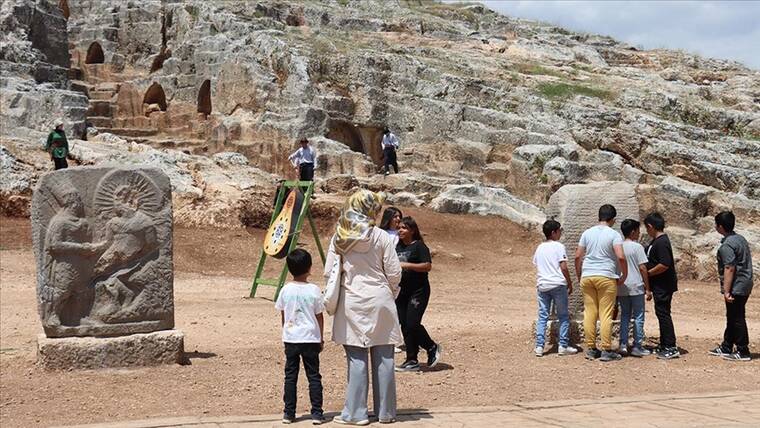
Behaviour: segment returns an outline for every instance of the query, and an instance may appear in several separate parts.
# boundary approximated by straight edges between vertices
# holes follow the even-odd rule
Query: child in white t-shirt
[[[534,352],[536,356],[542,356],[544,352],[546,326],[549,316],[552,301],[559,321],[559,355],[571,355],[578,352],[576,348],[569,345],[570,327],[568,304],[568,297],[572,290],[572,284],[567,265],[567,258],[565,246],[559,242],[562,232],[561,224],[554,220],[547,220],[543,225],[543,232],[547,240],[538,246],[534,256],[533,262],[537,269],[537,284],[538,318],[536,325],[536,339]]]
[[[323,315],[324,307],[320,288],[316,285],[308,282],[312,263],[310,254],[302,249],[296,249],[287,256],[287,266],[293,277],[293,281],[286,283],[281,290],[274,307],[281,311],[282,335],[286,355],[284,389],[284,409],[282,422],[288,424],[295,420],[297,393],[297,383],[300,363],[302,359],[309,385],[312,422],[317,425],[324,422],[322,405],[323,401],[321,377],[319,370],[319,355],[323,346]]]
[[[645,314],[645,294],[648,301],[652,299],[648,278],[647,267],[648,259],[643,247],[638,241],[640,234],[640,222],[632,219],[625,219],[621,224],[621,230],[625,239],[623,247],[628,269],[628,274],[623,284],[617,286],[617,301],[620,308],[620,354],[626,354],[636,357],[643,357],[652,353],[643,347]],[[630,354],[628,350],[629,320],[634,319],[634,339]]]

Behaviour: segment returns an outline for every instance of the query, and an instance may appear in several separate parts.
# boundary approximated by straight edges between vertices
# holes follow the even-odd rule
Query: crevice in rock
[[[70,16],[70,11],[68,3],[68,0],[59,0],[58,5],[58,6],[61,10],[65,19],[69,20],[68,19]]]
[[[162,68],[165,60],[171,56],[171,51],[167,49],[167,27],[171,25],[172,18],[171,14],[167,14],[165,10],[162,7],[161,16],[161,46],[159,54],[154,59],[151,64],[150,73],[157,71]]]
[[[104,63],[105,58],[104,57],[104,53],[100,44],[96,41],[91,43],[87,51],[85,63],[88,64],[100,64]]]

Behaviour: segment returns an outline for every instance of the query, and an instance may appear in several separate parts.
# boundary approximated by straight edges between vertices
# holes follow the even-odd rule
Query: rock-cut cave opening
[[[382,132],[382,127],[353,124],[348,122],[340,121],[331,121],[328,126],[328,130],[326,137],[344,144],[349,147],[352,151],[362,153],[370,157],[376,166],[382,166],[383,162],[383,158],[381,146]]]
[[[165,94],[163,89],[159,83],[153,82],[146,92],[143,101],[144,104],[158,104],[161,111],[166,111],[167,105]]]
[[[206,79],[201,85],[198,93],[197,102],[197,111],[206,115],[209,115],[212,111],[210,80]]]
[[[85,63],[88,64],[100,64],[104,63],[105,58],[104,57],[104,53],[100,44],[96,41],[91,43],[87,51]]]

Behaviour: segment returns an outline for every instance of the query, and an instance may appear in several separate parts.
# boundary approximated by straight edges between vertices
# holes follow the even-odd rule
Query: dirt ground
[[[35,301],[35,270],[28,220],[3,218],[0,236],[0,418],[3,426],[43,426],[123,420],[162,416],[267,414],[281,412],[283,359],[278,315],[267,298],[246,299],[264,231],[175,229],[175,291],[176,327],[184,332],[189,364],[151,368],[116,370],[47,372],[35,365],[36,335],[41,332]],[[583,357],[533,356],[531,326],[536,311],[534,273],[530,258],[539,240],[506,220],[490,217],[443,215],[420,209],[405,209],[417,219],[434,254],[431,282],[434,291],[424,321],[433,338],[445,347],[444,364],[434,371],[397,375],[399,408],[422,409],[458,406],[498,405],[518,401],[611,397],[661,393],[711,392],[757,389],[760,382],[760,354],[750,363],[731,363],[705,353],[720,340],[724,323],[724,306],[715,284],[683,281],[673,303],[674,319],[683,357],[673,361],[628,358],[616,363],[588,362]],[[321,357],[326,411],[341,409],[345,380],[345,358],[340,346],[328,343]],[[760,348],[760,299],[753,298],[746,308],[753,350]],[[646,332],[656,340],[656,321],[650,302],[647,308]],[[309,410],[303,374],[299,383],[299,413]],[[270,299],[274,289],[264,287],[259,294]],[[330,231],[328,223],[321,226],[325,240]],[[313,251],[310,237],[300,239]],[[312,278],[322,285],[321,274]],[[322,271],[317,261],[314,273]]]

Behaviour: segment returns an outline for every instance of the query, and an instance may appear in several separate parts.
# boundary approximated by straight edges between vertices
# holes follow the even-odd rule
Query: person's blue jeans
[[[633,348],[641,347],[644,336],[645,310],[645,296],[643,294],[631,296],[618,296],[617,300],[620,307],[620,346],[628,346],[629,322],[633,318],[634,324],[634,335]]]
[[[561,286],[545,292],[537,291],[538,309],[538,319],[536,325],[536,347],[543,347],[545,344],[545,335],[546,327],[549,316],[552,301],[554,302],[555,310],[560,323],[559,328],[559,346],[565,347],[569,345],[570,325],[568,307],[568,290],[566,286]]]

